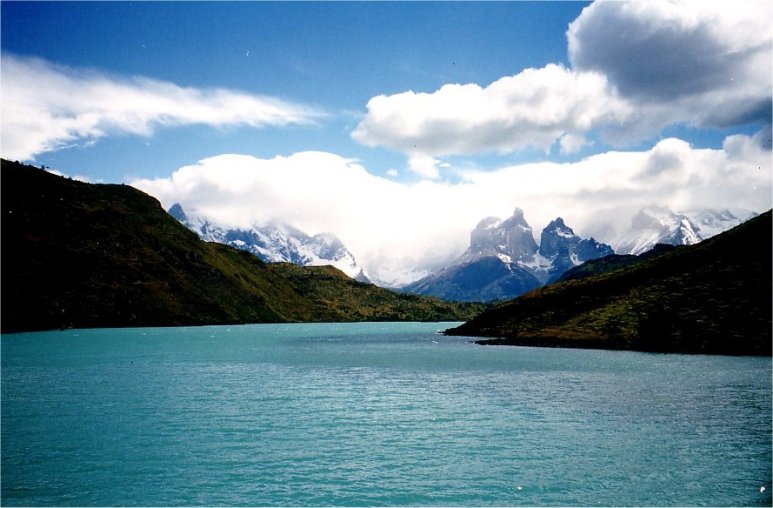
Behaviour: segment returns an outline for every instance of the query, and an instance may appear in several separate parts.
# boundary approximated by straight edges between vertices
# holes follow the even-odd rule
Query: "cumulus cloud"
[[[244,125],[256,128],[292,124],[310,124],[324,116],[321,112],[309,107],[272,98],[223,89],[197,89],[142,77],[123,78],[59,66],[40,59],[2,54],[2,156],[14,159],[31,160],[38,154],[76,144],[88,144],[108,134],[122,133],[149,136],[155,128],[193,124],[204,124],[213,126]]]
[[[135,181],[131,184],[159,198],[166,208],[179,201],[184,207],[224,225],[243,227],[280,218],[310,233],[331,232],[337,234],[372,275],[383,281],[403,279],[440,266],[461,253],[468,245],[470,231],[485,216],[509,216],[516,206],[523,208],[536,234],[551,220],[560,215],[580,234],[611,242],[630,225],[630,219],[640,208],[653,204],[669,206],[676,210],[729,207],[763,211],[771,207],[771,154],[761,143],[763,134],[756,136],[735,135],[727,138],[722,149],[696,149],[676,138],[664,139],[648,151],[606,152],[571,163],[542,162],[505,167],[495,170],[458,172],[459,184],[428,180],[404,184],[370,174],[358,161],[323,152],[305,152],[266,160],[244,155],[220,155],[177,170],[168,178]]]
[[[499,79],[484,88],[476,84],[448,84],[431,93],[408,92],[371,98],[365,116],[351,136],[365,145],[390,147],[414,158],[495,151],[508,153],[528,147],[548,150],[556,140],[564,155],[582,148],[585,134],[598,129],[607,141],[621,146],[656,134],[668,125],[683,124],[698,127],[727,127],[753,122],[771,123],[771,100],[773,27],[773,11],[768,2],[751,0],[731,4],[693,0],[657,0],[642,2],[598,1],[585,8],[567,30],[570,69],[554,64]]]
[[[650,134],[668,125],[680,123],[700,127],[726,127],[757,121],[771,123],[773,68],[773,9],[768,2],[751,0],[733,3],[672,0],[657,2],[597,2],[584,9],[581,15],[571,24],[567,33],[569,58],[575,71],[595,71],[603,74],[634,107],[625,126],[607,134],[613,141]]]
[[[769,3],[750,0],[734,3],[671,0],[658,2],[597,2],[586,8],[570,26],[567,33],[569,58],[575,71],[595,71],[606,75],[624,96],[642,106],[655,103],[672,110],[671,121],[689,122],[698,125],[732,125],[770,116],[772,71],[773,11]]]
[[[484,152],[507,152],[530,147],[548,150],[555,141],[568,132],[584,132],[599,123],[617,123],[629,115],[627,106],[608,85],[604,76],[594,72],[574,72],[554,63],[541,68],[525,70],[513,76],[504,77],[486,86],[449,84],[432,93],[416,93],[411,91],[388,96],[383,95],[372,98],[367,105],[367,114],[352,133],[354,139],[368,146],[382,145],[408,154],[411,161],[424,161],[422,165],[408,164],[420,174],[428,173],[426,163],[435,156]]]

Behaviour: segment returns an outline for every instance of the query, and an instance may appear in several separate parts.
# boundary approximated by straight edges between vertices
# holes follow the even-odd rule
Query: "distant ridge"
[[[771,212],[769,211],[730,230],[695,245],[680,247],[629,266],[611,266],[597,274],[540,288],[485,312],[460,327],[445,331],[450,335],[466,335],[492,338],[478,343],[508,345],[621,349],[667,352],[771,355],[771,314],[773,309],[771,267]],[[620,261],[624,257],[618,256],[610,261]]]
[[[482,308],[474,305],[461,305],[413,295],[399,295],[373,285],[357,282],[333,267],[298,267],[287,263],[266,264],[251,254],[228,246],[203,241],[163,210],[157,200],[127,185],[96,185],[69,180],[33,167],[2,160],[0,167],[2,199],[2,333],[65,328],[160,326],[307,321],[431,321],[468,319]]]

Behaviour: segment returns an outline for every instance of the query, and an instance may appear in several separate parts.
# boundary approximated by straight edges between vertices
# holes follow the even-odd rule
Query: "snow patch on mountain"
[[[738,208],[734,209],[727,209],[715,210],[706,208],[685,211],[684,213],[697,228],[697,232],[703,240],[710,238],[741,224],[758,215],[757,213],[747,210]]]
[[[632,219],[631,228],[615,242],[617,253],[638,255],[650,250],[657,244],[684,245],[693,245],[738,225],[757,215],[753,212],[740,209],[732,211],[728,209],[719,210],[703,209],[680,212],[676,212],[667,207],[654,205],[645,208],[638,212]]]
[[[353,255],[335,235],[328,233],[323,233],[311,236],[288,224],[276,221],[263,225],[254,225],[247,229],[229,228],[215,224],[204,218],[193,214],[187,214],[180,204],[174,204],[167,213],[196,233],[204,240],[229,245],[252,253],[265,262],[287,262],[303,266],[320,266],[331,265],[357,280],[367,281],[367,277],[363,269],[358,264]]]

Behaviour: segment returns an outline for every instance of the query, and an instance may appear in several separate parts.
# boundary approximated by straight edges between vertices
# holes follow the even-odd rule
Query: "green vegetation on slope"
[[[481,310],[481,306],[455,304],[428,298],[409,297],[354,281],[332,267],[304,268],[286,264],[268,265],[250,254],[230,247],[203,241],[167,214],[155,199],[126,185],[95,185],[69,180],[29,166],[3,160],[0,175],[2,198],[2,332],[79,327],[165,326],[298,321],[465,320]]]
[[[605,348],[671,352],[692,352],[726,354],[771,354],[771,211],[729,231],[694,246],[680,248],[638,263],[601,274],[559,283],[538,289],[483,313],[469,322],[445,333],[498,338],[479,342],[486,344]]]
[[[358,320],[401,321],[419,320],[428,321],[436,321],[459,315],[459,309],[463,309],[471,316],[484,310],[484,306],[480,304],[468,305],[446,301],[433,297],[424,297],[416,295],[398,294],[350,278],[332,266],[314,267],[302,267],[287,263],[268,264],[268,268],[290,281],[298,293],[315,304],[313,314],[317,320],[323,319],[351,321]]]

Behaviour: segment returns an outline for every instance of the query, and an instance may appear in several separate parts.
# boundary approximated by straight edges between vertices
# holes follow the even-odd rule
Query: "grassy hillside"
[[[483,313],[460,327],[446,332],[450,334],[495,337],[480,343],[494,344],[625,349],[648,351],[716,353],[725,354],[771,354],[771,211],[731,230],[694,246],[680,248],[638,263],[597,275],[559,283],[538,289]]]
[[[393,320],[466,320],[482,309],[478,306],[453,304],[434,299],[407,297],[367,284],[358,283],[331,267],[302,268],[291,265],[267,265],[250,254],[223,245],[205,242],[168,215],[154,198],[126,185],[93,185],[65,179],[29,166],[2,160],[0,180],[2,195],[2,297],[1,324],[3,332],[81,327],[166,326],[262,322]]]

